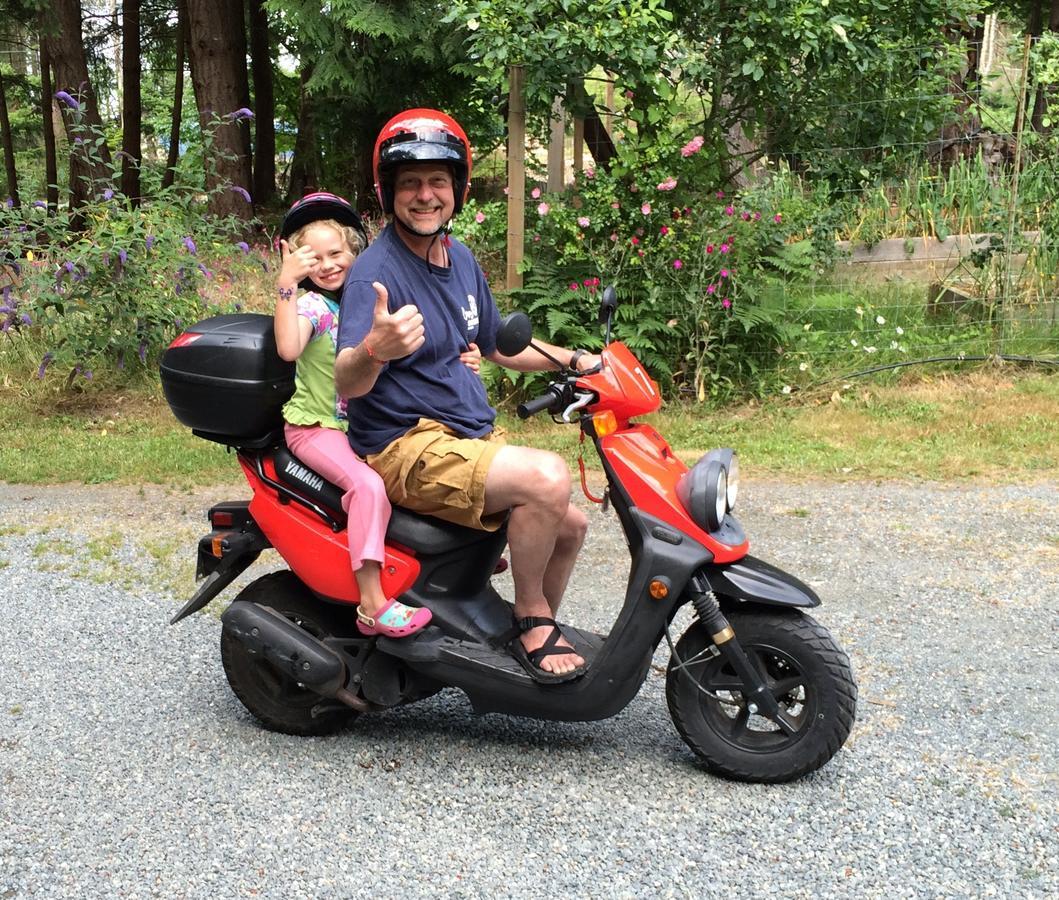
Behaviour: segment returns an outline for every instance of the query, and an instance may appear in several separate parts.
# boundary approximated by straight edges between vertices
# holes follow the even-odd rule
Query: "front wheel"
[[[794,780],[825,765],[844,743],[854,722],[857,690],[848,659],[827,630],[810,617],[794,610],[760,612],[742,611],[730,614],[729,621],[743,650],[765,680],[787,718],[789,728],[783,729],[772,721],[749,711],[742,681],[697,620],[678,641],[667,671],[667,700],[672,719],[681,736],[713,773],[741,781],[774,783]]]

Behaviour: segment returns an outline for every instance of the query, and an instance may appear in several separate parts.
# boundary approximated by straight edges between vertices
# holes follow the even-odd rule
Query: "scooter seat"
[[[496,532],[486,532],[447,522],[432,516],[424,516],[400,507],[394,507],[387,532],[387,541],[399,544],[411,550],[436,554],[448,554],[475,542],[496,537]],[[340,527],[345,527],[348,518],[342,508],[343,490],[325,479],[300,460],[284,446],[279,446],[273,456],[277,478],[286,485],[328,511]]]

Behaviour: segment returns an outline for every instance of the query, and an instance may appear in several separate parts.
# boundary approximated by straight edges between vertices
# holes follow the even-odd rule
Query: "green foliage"
[[[240,237],[245,223],[232,219],[218,219],[204,215],[208,194],[203,192],[200,170],[192,182],[177,182],[172,188],[155,190],[152,200],[135,207],[115,192],[121,165],[116,161],[108,178],[91,183],[88,203],[76,210],[48,211],[43,201],[0,209],[0,229],[8,261],[0,311],[3,332],[11,337],[28,330],[41,337],[47,348],[39,364],[38,378],[50,368],[72,379],[79,374],[89,379],[100,367],[132,368],[152,366],[163,348],[183,327],[207,316],[231,310],[247,297],[239,282],[265,262]],[[101,137],[88,128],[79,128],[80,150],[90,156],[96,153]],[[207,134],[203,152],[210,159],[212,145]]]
[[[767,391],[783,335],[782,310],[769,304],[765,287],[771,277],[799,266],[799,251],[786,248],[783,215],[761,210],[720,192],[705,199],[697,188],[711,164],[698,154],[704,141],[697,137],[683,147],[658,143],[634,159],[623,154],[611,173],[587,170],[578,179],[575,195],[542,195],[535,188],[527,212],[527,286],[512,293],[511,302],[531,315],[539,333],[567,346],[599,347],[601,340],[595,321],[603,282],[615,284],[620,301],[615,323],[615,336],[626,341],[659,380],[700,399],[724,397],[738,390]],[[483,228],[495,215],[471,206],[455,225],[456,235],[486,238]]]

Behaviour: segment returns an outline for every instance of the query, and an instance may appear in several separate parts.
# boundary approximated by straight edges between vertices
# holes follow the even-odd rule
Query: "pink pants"
[[[385,557],[384,540],[392,509],[380,476],[354,453],[344,432],[319,426],[307,427],[286,423],[284,429],[287,446],[300,460],[326,479],[343,489],[342,508],[348,515],[347,536],[353,571],[360,569],[365,559],[382,563]]]

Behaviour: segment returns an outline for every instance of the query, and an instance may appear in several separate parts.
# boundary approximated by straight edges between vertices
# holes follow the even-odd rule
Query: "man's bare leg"
[[[511,510],[507,528],[515,593],[515,617],[553,617],[559,605],[587,527],[584,515],[570,505],[570,476],[566,464],[557,454],[523,447],[505,446],[499,450],[490,467],[485,486],[485,513],[491,513],[507,508]],[[576,652],[541,658],[540,669],[555,674],[569,673],[585,662]],[[535,650],[544,644],[551,631],[550,627],[542,626],[525,631],[520,638],[527,651]],[[564,639],[560,639],[559,646],[571,646]]]

